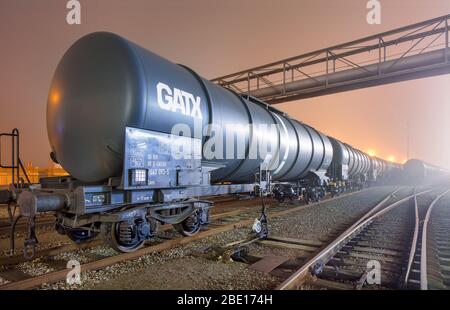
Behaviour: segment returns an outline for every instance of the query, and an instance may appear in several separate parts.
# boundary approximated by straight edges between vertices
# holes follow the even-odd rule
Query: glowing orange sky
[[[450,0],[382,0],[382,24],[369,26],[366,22],[366,0],[283,0],[229,0],[225,1],[201,0],[180,1],[170,0],[157,1],[143,0],[82,0],[82,25],[70,26],[65,23],[66,1],[60,0],[33,1],[21,0],[1,0],[0,5],[0,37],[1,41],[0,74],[0,132],[17,127],[22,131],[22,156],[25,161],[33,160],[38,165],[47,166],[49,149],[46,132],[45,109],[51,77],[62,55],[75,40],[87,33],[102,30],[115,32],[175,62],[186,64],[207,78],[211,78],[336,44],[450,13]],[[407,115],[411,118],[411,156],[450,168],[450,76],[443,76],[332,95],[282,104],[277,107],[328,134],[343,140],[365,151],[374,150],[377,156],[387,158],[392,155],[398,162],[406,159]]]

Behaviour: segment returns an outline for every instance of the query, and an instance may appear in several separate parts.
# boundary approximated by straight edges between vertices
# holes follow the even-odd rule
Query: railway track
[[[421,255],[421,281],[420,283],[421,289],[450,289],[450,202],[449,191],[438,197],[432,203],[425,216],[423,225],[422,240],[420,247],[421,253],[426,253]]]
[[[356,210],[327,222],[329,226],[325,235],[319,231],[307,233],[308,239],[300,239],[296,237],[291,238],[271,235],[266,240],[255,240],[255,247],[250,246],[237,247],[232,256],[234,260],[249,264],[249,268],[281,278],[286,278],[296,270],[306,261],[317,253],[332,240],[343,232],[351,225],[377,211],[387,202],[397,201],[405,189],[398,188],[381,199],[374,197],[365,208],[370,210],[362,218],[358,217],[361,211]],[[285,236],[284,229],[281,229],[280,233]],[[296,252],[293,255],[292,251]]]
[[[176,237],[159,240],[149,243],[143,248],[131,253],[116,254],[106,257],[97,257],[88,262],[81,265],[81,272],[96,270],[121,262],[138,258],[145,255],[161,251],[185,244],[237,228],[251,225],[259,214],[259,209],[254,209],[243,212],[241,209],[221,214],[214,215],[210,225],[196,235],[191,237]],[[0,286],[0,290],[21,289],[30,289],[38,287],[45,283],[47,284],[65,280],[68,272],[65,265],[67,261],[62,262],[52,258],[54,255],[71,250],[73,248],[65,248],[60,251],[45,253],[45,262],[48,264],[50,272],[34,276],[31,276],[16,269],[17,265],[11,265],[0,273],[0,277],[11,282]],[[292,206],[291,204],[273,205],[267,209],[269,218],[273,218],[285,215],[332,200],[339,199],[361,192],[353,192],[334,198],[330,198],[318,203],[307,205]]]
[[[316,251],[312,258],[294,268],[295,264],[290,266],[291,274],[276,288],[282,290],[306,287],[334,289],[363,289],[367,283],[378,285],[366,288],[411,289],[428,289],[427,280],[434,271],[433,283],[440,283],[442,288],[448,278],[445,272],[448,268],[448,262],[445,255],[449,255],[448,246],[448,238],[449,226],[444,227],[444,222],[448,225],[450,213],[447,208],[440,208],[439,212],[444,212],[448,216],[436,215],[443,218],[443,221],[432,221],[436,234],[430,237],[428,223],[432,213],[433,208],[449,191],[442,192],[435,197],[424,197],[431,194],[429,189],[418,193],[414,192],[403,198],[392,201],[386,200],[364,215],[335,239]],[[435,254],[434,258],[426,255],[431,252]],[[437,267],[441,267],[440,273],[436,276]],[[431,245],[427,244],[426,240],[432,240]],[[444,235],[447,241],[443,241]],[[438,250],[437,245],[442,246]],[[447,265],[443,265],[443,260]]]
[[[55,223],[55,216],[50,214],[42,214],[36,217],[36,227],[39,228],[52,227]],[[8,220],[4,219],[0,219],[0,238],[9,238],[10,231],[11,229],[11,225]],[[16,232],[25,232],[27,228],[27,223],[25,219],[20,219],[16,226]]]

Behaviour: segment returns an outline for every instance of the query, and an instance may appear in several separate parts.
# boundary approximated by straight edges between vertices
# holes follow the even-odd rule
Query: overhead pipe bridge
[[[375,35],[275,62],[213,79],[212,82],[242,94],[255,97],[270,104],[274,104],[374,86],[450,73],[449,24],[450,14],[440,17]]]

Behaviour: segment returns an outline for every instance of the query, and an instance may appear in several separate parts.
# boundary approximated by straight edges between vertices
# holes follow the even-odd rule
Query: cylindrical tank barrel
[[[340,141],[332,137],[328,137],[332,144],[333,150],[332,168],[333,170],[329,172],[331,178],[336,178],[342,180],[348,180],[349,176],[350,162],[351,157],[350,156],[350,151],[346,145]]]
[[[203,145],[209,146],[213,137],[222,141],[223,149],[211,148],[214,152],[213,159],[204,155],[204,160],[220,164],[222,168],[212,171],[212,181],[248,182],[252,180],[259,167],[268,158],[263,156],[250,156],[253,144],[275,146],[268,148],[274,180],[294,180],[312,171],[328,169],[332,158],[332,147],[328,138],[314,129],[288,117],[260,102],[240,95],[203,79],[189,68],[175,64],[111,33],[100,32],[88,35],[77,41],[64,55],[57,68],[51,84],[47,108],[47,130],[54,157],[73,177],[85,182],[94,182],[121,175],[122,171],[124,136],[126,126],[172,134],[176,125],[183,124],[195,137],[199,127]],[[230,135],[236,138],[231,146],[224,138]],[[243,149],[240,154],[237,141],[242,141]]]

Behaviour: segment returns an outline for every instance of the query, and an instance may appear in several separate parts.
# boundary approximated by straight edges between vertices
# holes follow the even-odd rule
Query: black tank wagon
[[[117,250],[124,252],[134,251],[155,235],[160,223],[173,225],[184,235],[193,235],[208,222],[211,202],[200,198],[206,196],[254,191],[263,196],[275,193],[309,197],[310,201],[320,199],[331,184],[338,184],[337,188],[362,187],[370,181],[377,181],[395,173],[401,166],[374,158],[307,125],[290,118],[284,113],[255,98],[239,94],[209,82],[187,67],[175,64],[112,33],[100,32],[87,35],[76,42],[65,54],[57,67],[50,89],[47,106],[47,131],[52,151],[50,157],[69,173],[69,177],[47,178],[24,189],[15,188],[0,196],[3,200],[17,202],[23,216],[33,219],[37,213],[52,211],[57,215],[57,230],[78,242],[87,241],[99,234]],[[36,240],[33,231],[25,243],[32,247]]]
[[[406,179],[419,180],[427,180],[435,178],[446,174],[446,170],[418,159],[411,159],[406,162],[403,167],[403,174]]]

